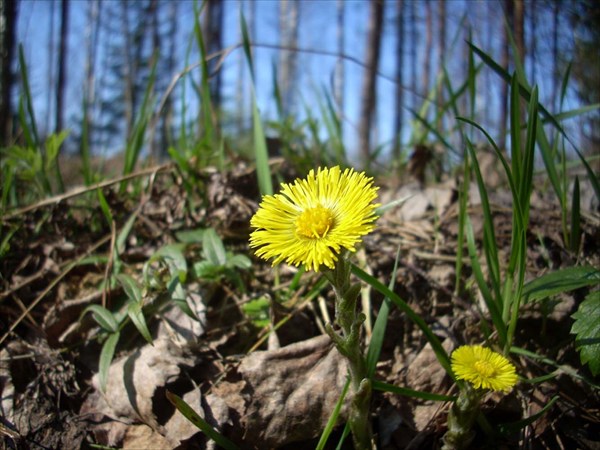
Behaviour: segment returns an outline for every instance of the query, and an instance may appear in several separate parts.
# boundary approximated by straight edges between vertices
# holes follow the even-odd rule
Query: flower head
[[[250,237],[250,246],[257,249],[255,254],[265,259],[274,258],[273,265],[283,261],[296,266],[303,264],[309,269],[318,271],[321,264],[333,269],[339,253],[344,249],[355,252],[355,245],[360,241],[362,236],[371,232],[374,227],[376,204],[372,203],[377,195],[377,188],[372,185],[373,179],[351,169],[342,170],[338,166],[330,168],[319,168],[317,172],[311,170],[306,179],[298,179],[290,184],[283,183],[280,194],[264,196],[259,208],[251,220],[251,226],[255,228]]]
[[[451,363],[452,369],[457,379],[462,379],[468,381],[477,389],[481,388],[509,392],[518,380],[515,367],[502,355],[482,346],[476,345],[471,346],[467,345],[460,347],[453,352],[451,358]]]

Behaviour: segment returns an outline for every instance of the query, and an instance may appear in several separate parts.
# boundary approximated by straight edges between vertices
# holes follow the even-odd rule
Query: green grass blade
[[[254,68],[250,46],[250,42],[246,23],[243,15],[240,11],[240,18],[242,30],[243,44],[247,62],[250,68],[252,79],[251,97],[252,99],[252,112],[254,139],[255,160],[256,164],[258,183],[261,195],[273,195],[273,189],[269,163],[268,153],[264,131],[260,117],[257,104],[255,90]]]
[[[143,306],[141,302],[138,303],[132,302],[127,306],[127,313],[132,322],[137,329],[147,342],[151,345],[153,345],[153,340],[150,332],[147,326],[145,318],[142,310]]]
[[[109,335],[109,336],[102,346],[99,362],[99,377],[100,387],[103,392],[106,392],[106,388],[108,379],[108,374],[111,363],[113,359],[116,347],[120,337],[120,333],[117,331]]]
[[[459,152],[455,149],[453,145],[449,143],[445,137],[441,135],[441,133],[427,120],[423,117],[417,112],[410,108],[407,108],[413,115],[415,119],[423,125],[425,129],[432,133],[441,143],[453,153],[457,155],[461,156]],[[423,137],[423,139],[426,135],[426,132]]]
[[[472,143],[467,139],[467,148],[471,155],[472,167],[479,190],[483,215],[483,226],[484,230],[483,237],[483,245],[489,272],[490,282],[497,299],[501,299],[500,290],[500,268],[495,234],[492,215],[487,192]]]
[[[323,450],[326,444],[333,429],[337,423],[342,406],[350,385],[350,380],[348,377],[339,398],[332,412],[322,433],[318,443],[315,450]]]
[[[29,146],[39,148],[41,144],[39,138],[35,116],[32,102],[30,85],[29,82],[27,65],[25,59],[22,44],[19,44],[18,54],[21,80],[23,87],[23,91],[26,109],[29,117],[29,121],[21,124],[26,126],[24,127],[28,132],[26,136],[30,136],[27,142]]]
[[[579,179],[576,175],[573,192],[571,207],[571,224],[570,243],[571,251],[576,254],[578,253],[581,239],[580,214],[580,192]]]
[[[263,128],[255,98],[254,90],[252,90],[252,112],[253,120],[254,142],[255,158],[260,195],[273,195],[273,189],[269,163],[268,152]]]
[[[84,98],[83,103],[83,116],[81,125],[82,133],[80,149],[80,155],[82,163],[82,172],[86,186],[88,186],[93,182],[92,176],[91,165],[90,148],[89,143],[90,139],[89,120],[89,114],[87,102]]]
[[[254,68],[251,48],[251,44],[248,31],[246,22],[242,11],[240,8],[240,23],[242,31],[242,39],[243,47],[247,62],[249,67],[253,85],[255,84],[255,72]]]
[[[546,274],[532,280],[524,285],[522,294],[530,301],[538,301],[560,293],[566,292],[587,286],[600,285],[600,270],[590,266],[578,266],[576,267],[569,267]]]
[[[600,109],[600,103],[596,103],[594,104],[585,106],[567,111],[562,112],[554,115],[554,117],[557,121],[561,121],[569,119],[583,115]],[[543,124],[550,122],[546,119],[544,119]]]
[[[216,430],[205,420],[190,407],[182,398],[167,390],[165,394],[170,403],[174,405],[177,410],[187,419],[206,435],[210,439],[225,450],[237,450],[240,448]]]
[[[397,386],[376,380],[372,380],[372,384],[373,390],[394,393],[403,396],[425,400],[436,401],[455,401],[458,397],[430,393]]]
[[[512,173],[515,180],[521,180],[522,174],[522,161],[521,136],[521,114],[519,88],[517,75],[513,74],[510,85],[510,115],[509,119],[510,123],[511,159],[512,165]]]
[[[487,306],[491,316],[492,322],[498,333],[501,347],[504,347],[507,340],[507,331],[500,308],[494,299],[485,281],[481,267],[478,258],[472,225],[467,215],[466,220],[466,232],[467,242],[471,263],[472,271],[483,298]]]
[[[106,221],[109,226],[110,227],[114,220],[110,207],[101,189],[97,189],[97,196],[98,198],[101,211],[102,211]]]
[[[90,312],[95,320],[102,329],[111,333],[116,333],[119,329],[119,325],[114,315],[108,310],[102,306],[94,304],[85,308],[81,314],[83,317],[86,313]]]
[[[366,360],[367,366],[367,377],[372,378],[375,372],[376,366],[379,359],[385,335],[391,302],[389,298],[385,297],[382,302],[380,309],[373,328],[370,342],[368,347]],[[395,260],[391,278],[388,288],[393,291],[397,274],[398,263],[400,254],[400,249],[398,249]]]
[[[509,435],[517,432],[523,429],[528,426],[534,422],[546,413],[550,408],[560,397],[557,395],[552,398],[541,410],[534,414],[526,418],[514,422],[503,424],[499,424],[498,427],[500,434],[505,435]]]
[[[421,330],[430,344],[435,353],[438,360],[447,373],[453,377],[450,362],[450,358],[437,337],[422,318],[403,300],[397,295],[375,278],[365,272],[352,263],[351,269],[353,274],[368,284],[383,295],[388,298],[418,326]]]
[[[521,187],[521,195],[519,203],[521,205],[524,225],[528,224],[530,198],[532,189],[534,166],[534,161],[538,116],[538,91],[537,86],[532,89],[531,99],[529,103],[528,114],[528,120],[525,147],[525,151],[522,170],[522,177],[523,183]]]

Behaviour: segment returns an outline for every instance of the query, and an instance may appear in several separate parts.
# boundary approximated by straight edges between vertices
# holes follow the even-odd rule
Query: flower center
[[[483,377],[484,377],[488,378],[493,376],[496,372],[496,370],[493,364],[492,364],[487,361],[480,361],[482,360],[474,362],[474,366],[475,370]]]
[[[296,234],[309,238],[321,238],[325,236],[334,223],[334,217],[330,210],[320,205],[313,208],[306,209],[296,220]]]

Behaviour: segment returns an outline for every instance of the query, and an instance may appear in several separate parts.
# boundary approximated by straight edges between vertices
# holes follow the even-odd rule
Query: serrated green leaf
[[[149,344],[153,345],[153,340],[148,328],[146,322],[142,309],[142,303],[130,303],[127,308],[127,312],[134,325],[140,333]]]
[[[575,321],[571,329],[571,333],[577,335],[575,342],[580,354],[581,363],[589,365],[590,370],[595,377],[600,371],[600,291],[594,291],[588,295],[580,305],[577,312],[571,316]]]
[[[214,229],[210,228],[205,230],[203,237],[203,251],[204,257],[214,265],[219,266],[224,266],[227,261],[225,248],[222,241]]]
[[[142,294],[137,282],[133,278],[128,275],[124,274],[118,274],[116,277],[119,283],[123,288],[127,296],[132,302],[136,303],[140,303],[142,299]]]
[[[82,316],[86,314],[87,312],[91,312],[94,319],[99,325],[103,329],[111,333],[118,332],[118,322],[115,317],[110,311],[103,307],[99,305],[93,304],[84,309]]]
[[[576,289],[600,283],[600,270],[590,266],[582,266],[580,267],[570,267],[546,274],[527,283],[523,289],[523,296],[529,299],[529,301],[536,301],[544,299],[550,296]]]
[[[114,356],[116,346],[120,337],[120,333],[118,331],[111,334],[108,338],[104,343],[101,352],[99,362],[99,375],[100,387],[103,392],[106,392],[106,387],[109,369]]]

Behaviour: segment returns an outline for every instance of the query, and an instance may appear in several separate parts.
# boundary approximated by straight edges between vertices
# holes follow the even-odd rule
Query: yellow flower
[[[516,383],[518,379],[514,365],[509,362],[505,357],[487,348],[477,345],[471,346],[461,346],[452,353],[451,360],[452,369],[457,379],[462,379],[468,381],[477,389],[481,388],[509,392]]]
[[[337,166],[330,168],[319,168],[316,174],[314,170],[310,171],[306,179],[298,179],[289,184],[284,183],[279,194],[264,196],[258,210],[251,220],[251,226],[256,229],[250,235],[250,246],[257,249],[256,254],[264,259],[274,258],[273,265],[283,261],[296,266],[303,264],[309,269],[317,271],[322,264],[333,270],[339,254],[344,248],[355,252],[355,246],[363,236],[374,230],[375,208],[380,205],[371,202],[377,197],[377,188],[372,185],[373,179],[351,169],[342,170]]]

